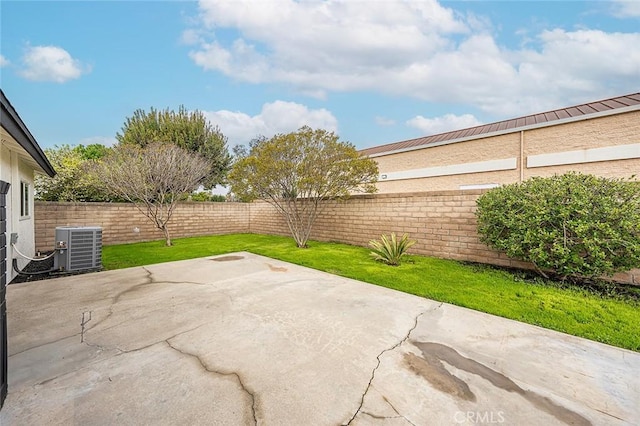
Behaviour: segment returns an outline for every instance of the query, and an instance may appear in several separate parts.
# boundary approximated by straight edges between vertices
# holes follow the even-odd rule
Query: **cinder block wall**
[[[510,259],[504,255],[490,249],[480,242],[476,233],[475,203],[482,190],[474,191],[448,191],[396,194],[356,195],[347,201],[329,201],[319,216],[311,234],[311,238],[322,241],[334,241],[357,245],[366,246],[371,239],[376,239],[383,233],[395,232],[398,234],[407,233],[418,242],[410,249],[413,253],[443,258],[480,262],[513,267],[529,267],[528,264]],[[263,202],[252,203],[250,232],[288,235],[286,224],[274,208]]]
[[[476,200],[485,190],[456,191],[422,192],[399,194],[356,195],[347,201],[328,201],[314,226],[311,238],[322,241],[334,241],[363,246],[383,233],[407,233],[418,242],[410,249],[413,253],[442,258],[471,261],[512,267],[531,268],[529,264],[513,260],[481,243],[476,232],[477,223],[475,218]],[[163,239],[162,235],[133,205],[114,203],[55,203],[37,202],[35,207],[36,247],[40,250],[52,250],[54,242],[54,230],[56,226],[73,225],[87,226],[92,225],[102,226],[104,244],[112,244]],[[170,227],[173,237],[250,232],[277,235],[290,235],[286,223],[271,204],[264,202],[255,202],[250,204],[236,203],[185,203],[178,206]],[[640,269],[616,276],[621,281],[640,284]]]
[[[125,203],[75,203],[53,202],[35,202],[35,237],[37,250],[46,251],[52,250],[54,246],[55,228],[59,226],[101,226],[103,230],[103,245],[118,244],[164,239],[162,232],[156,229],[152,222],[133,205]],[[178,205],[169,224],[171,238],[205,235],[211,235],[248,232],[250,204],[241,203],[213,203],[200,202],[196,203],[184,203]]]
[[[477,198],[487,190],[423,192],[398,194],[355,195],[347,201],[329,201],[313,228],[311,239],[323,241],[333,241],[362,246],[366,246],[371,239],[378,239],[380,234],[394,232],[398,234],[407,233],[418,242],[410,249],[412,253],[441,258],[482,263],[519,268],[532,269],[534,265],[511,259],[502,253],[492,250],[479,241],[475,214]],[[289,235],[286,223],[272,206],[264,202],[256,202],[251,204],[250,232],[281,235]],[[640,284],[640,268],[627,272],[617,274],[614,278],[621,282]]]

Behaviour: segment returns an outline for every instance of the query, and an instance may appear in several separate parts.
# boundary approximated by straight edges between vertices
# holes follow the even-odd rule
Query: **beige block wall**
[[[483,191],[440,191],[442,192],[362,195],[352,197],[349,201],[328,201],[313,228],[311,239],[323,241],[333,241],[362,246],[366,246],[371,239],[379,238],[382,233],[409,233],[417,242],[411,249],[412,253],[443,258],[481,262],[514,267],[529,267],[525,263],[509,259],[504,255],[490,249],[480,242],[476,233],[475,200]],[[273,207],[264,202],[252,203],[251,232],[284,235],[289,235],[285,222]]]
[[[500,184],[514,183],[535,176],[548,176],[573,171],[613,178],[627,178],[633,175],[640,179],[640,159],[619,160],[557,166],[526,168],[526,157],[533,155],[640,143],[640,110],[625,113],[523,131],[521,148],[521,132],[519,132],[405,152],[375,157],[381,174],[437,166],[467,163],[517,157],[517,168],[513,170],[488,172],[378,182],[379,193],[394,193],[420,191],[449,190],[457,190],[462,185],[495,183]]]
[[[54,246],[55,228],[59,226],[99,226],[103,228],[103,241],[104,245],[156,240],[164,238],[162,232],[132,204],[120,203],[74,203],[52,202],[35,202],[35,229],[36,249],[42,251],[52,250]],[[172,238],[205,235],[212,235],[247,232],[249,228],[249,215],[250,205],[243,203],[184,203],[178,205],[169,224],[169,230]]]
[[[513,267],[528,267],[524,263],[510,259],[480,243],[476,230],[477,225],[475,216],[476,200],[482,191],[440,191],[355,197],[347,203],[332,202],[324,213],[319,216],[317,225],[312,233],[312,237],[321,240],[337,241],[366,246],[371,239],[376,239],[383,233],[395,232],[399,234],[407,233],[418,242],[412,248],[412,253],[442,258],[480,262]]]
[[[311,232],[311,239],[322,241],[332,241],[361,246],[367,246],[370,240],[379,238],[380,234],[394,232],[400,234],[407,233],[418,242],[411,248],[410,253],[441,258],[490,264],[517,268],[532,269],[532,264],[511,259],[502,253],[493,250],[480,242],[477,232],[476,200],[485,190],[450,191],[392,194],[358,195],[346,201],[327,201]],[[285,221],[275,208],[265,202],[256,202],[251,204],[250,232],[286,236],[290,235]],[[640,268],[627,272],[616,274],[613,278],[621,282],[640,284]]]
[[[411,249],[412,253],[443,258],[523,268],[531,268],[528,264],[510,259],[503,254],[490,249],[479,241],[475,214],[477,197],[485,191],[450,191],[365,195],[355,196],[346,201],[327,201],[314,226],[311,238],[322,241],[333,241],[362,246],[384,233],[408,233],[418,242]],[[36,245],[39,250],[47,251],[53,248],[55,227],[66,225],[95,225],[103,227],[104,244],[112,244],[163,239],[162,234],[153,228],[150,221],[143,216],[132,205],[111,203],[49,203],[37,202],[36,207]],[[194,203],[179,205],[170,227],[173,237],[250,232],[286,236],[290,235],[285,221],[271,205],[265,202],[248,203]],[[616,277],[622,281],[640,283],[640,269]],[[133,227],[139,227],[140,233],[133,232]]]
[[[257,201],[252,203],[251,204],[249,226],[248,232],[259,234],[263,234],[289,236],[290,233],[285,220],[283,216],[277,212],[277,210],[267,202]]]

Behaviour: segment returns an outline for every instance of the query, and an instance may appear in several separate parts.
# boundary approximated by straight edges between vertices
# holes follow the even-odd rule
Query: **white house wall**
[[[29,256],[33,256],[35,252],[34,225],[33,203],[34,173],[34,168],[21,160],[21,155],[25,154],[10,149],[4,142],[0,148],[0,179],[11,184],[7,198],[7,257],[8,283],[17,275],[13,269],[12,263],[14,258],[18,257],[10,243],[11,233],[18,233],[17,249]],[[20,218],[20,181],[29,183],[31,189],[29,198],[30,208],[30,215],[24,218]],[[18,265],[21,269],[29,262],[22,259],[18,261]]]
[[[0,179],[11,184],[6,199],[6,208],[7,216],[6,225],[7,247],[7,282],[10,282],[14,278],[14,273],[12,267],[13,250],[9,243],[10,236],[13,231],[13,219],[12,215],[13,209],[13,201],[12,197],[13,191],[11,159],[11,153],[4,145],[0,145]]]
[[[27,255],[33,257],[35,253],[34,222],[34,214],[33,210],[34,204],[34,170],[19,159],[16,154],[18,175],[15,184],[15,191],[12,192],[13,204],[16,208],[14,209],[13,220],[17,220],[17,225],[13,228],[17,230],[19,236],[17,244],[18,250]],[[19,210],[20,202],[20,182],[25,182],[29,184],[29,215],[21,219]],[[21,257],[18,263],[20,268],[24,267],[29,262]],[[14,187],[14,182],[11,186]]]

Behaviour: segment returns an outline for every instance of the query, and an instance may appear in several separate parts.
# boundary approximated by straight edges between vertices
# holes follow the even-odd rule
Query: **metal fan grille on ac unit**
[[[62,242],[66,242],[66,250],[60,250],[56,255],[54,259],[54,266],[56,269],[60,268],[67,271],[77,271],[89,269],[100,269],[102,266],[101,258],[102,248],[102,229],[99,227],[56,227],[56,244],[58,245]]]

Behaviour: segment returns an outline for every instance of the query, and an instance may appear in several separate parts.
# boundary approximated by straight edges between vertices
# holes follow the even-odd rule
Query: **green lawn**
[[[173,247],[164,247],[164,241],[108,246],[103,247],[103,262],[105,269],[114,269],[208,256],[238,251],[246,251],[421,296],[532,324],[640,352],[640,303],[630,299],[600,296],[583,290],[545,285],[527,282],[505,271],[479,268],[453,261],[410,255],[409,260],[398,267],[391,267],[372,260],[366,248],[335,243],[309,242],[309,249],[298,249],[291,238],[251,234],[233,234],[229,235],[175,239]]]

